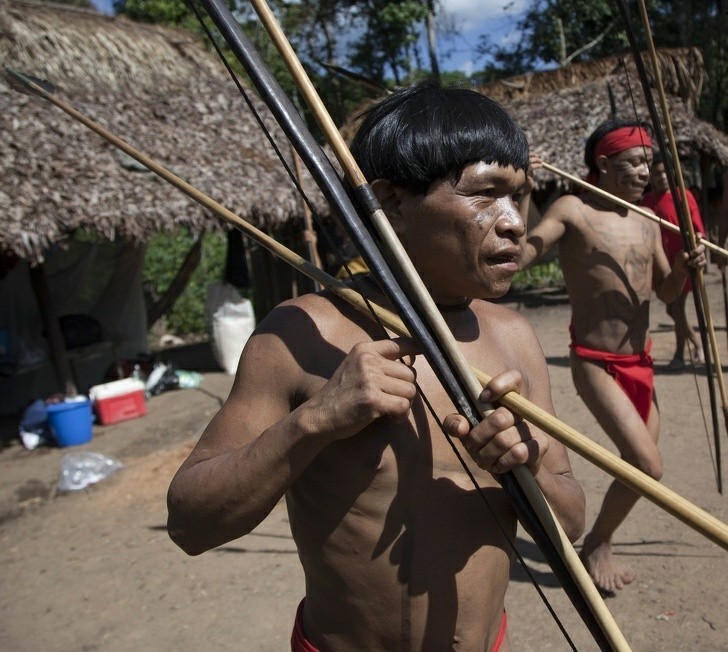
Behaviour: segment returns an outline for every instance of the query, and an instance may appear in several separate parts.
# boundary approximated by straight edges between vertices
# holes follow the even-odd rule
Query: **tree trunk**
[[[433,80],[439,85],[441,82],[441,78],[439,64],[437,56],[434,4],[433,0],[423,0],[427,7],[427,16],[426,21],[428,50]]]
[[[147,316],[148,329],[152,327],[154,323],[169,311],[187,286],[192,275],[197,268],[201,259],[201,252],[204,230],[198,236],[186,256],[180,268],[175,277],[162,296],[149,310]]]

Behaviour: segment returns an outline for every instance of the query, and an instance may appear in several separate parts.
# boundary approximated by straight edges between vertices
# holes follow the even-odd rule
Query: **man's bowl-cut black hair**
[[[514,121],[498,103],[477,92],[461,88],[439,86],[431,82],[424,82],[396,92],[367,111],[365,117],[352,142],[351,150],[367,180],[385,179],[414,193],[425,194],[433,182],[447,178],[459,179],[466,166],[480,161],[526,170],[529,162],[529,150],[526,137]]]
[[[626,127],[644,128],[652,138],[652,128],[648,123],[641,121],[613,120],[609,120],[599,125],[588,138],[585,145],[584,156],[584,161],[590,173],[595,174],[597,179],[600,173],[596,163],[594,153],[597,143],[605,136],[615,130]]]

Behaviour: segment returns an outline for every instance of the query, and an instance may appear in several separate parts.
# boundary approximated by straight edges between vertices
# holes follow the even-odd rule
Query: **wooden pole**
[[[33,288],[46,332],[55,371],[60,389],[68,396],[74,396],[78,394],[77,388],[73,379],[71,368],[60,324],[49,291],[44,267],[42,263],[29,268],[31,284]]]
[[[322,268],[322,265],[316,243],[310,239],[311,235],[315,233],[312,220],[312,214],[307,202],[303,199],[302,203],[304,223],[304,227],[309,235],[306,239],[310,262],[318,268]],[[291,147],[297,181],[300,188],[304,192],[304,184],[300,158],[296,151]],[[320,284],[314,280],[314,288],[316,292],[321,290]]]

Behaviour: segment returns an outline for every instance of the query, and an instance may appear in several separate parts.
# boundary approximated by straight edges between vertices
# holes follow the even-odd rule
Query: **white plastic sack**
[[[209,317],[211,345],[216,362],[230,375],[236,372],[240,356],[245,345],[255,327],[255,317],[252,304],[249,300],[242,297],[232,285],[220,283],[213,283],[208,292],[208,299],[205,306],[206,320]]]

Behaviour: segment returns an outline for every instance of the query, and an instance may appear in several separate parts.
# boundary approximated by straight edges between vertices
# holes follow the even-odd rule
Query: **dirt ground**
[[[303,579],[288,528],[284,504],[280,504],[251,535],[195,558],[186,557],[166,536],[165,492],[171,477],[230,389],[231,377],[207,371],[200,389],[169,392],[150,400],[146,417],[111,426],[94,428],[94,439],[82,448],[25,450],[18,443],[0,450],[0,649],[10,651],[233,650],[286,651],[295,608],[304,593]],[[641,501],[616,536],[616,553],[636,568],[638,580],[607,603],[634,651],[728,650],[728,559],[726,552],[646,500]],[[662,305],[654,301],[652,319],[657,391],[663,417],[661,445],[665,459],[664,484],[722,520],[728,522],[728,502],[717,491],[701,405],[708,406],[706,378],[691,373],[668,374],[662,369],[671,357],[674,336]],[[612,447],[573,391],[567,359],[569,309],[562,296],[553,295],[510,303],[533,323],[548,358],[556,410],[563,421],[607,447]],[[519,565],[515,565],[507,600],[512,645],[517,650],[566,650],[568,645]],[[96,451],[122,461],[125,467],[115,475],[84,491],[60,494],[55,489],[62,455],[77,449]],[[518,547],[579,650],[597,649],[529,537],[519,530]],[[592,521],[611,478],[572,453],[572,463],[588,497],[588,525]],[[728,359],[720,281],[716,270],[707,278],[721,355]],[[724,426],[721,422],[723,448],[728,447]]]

